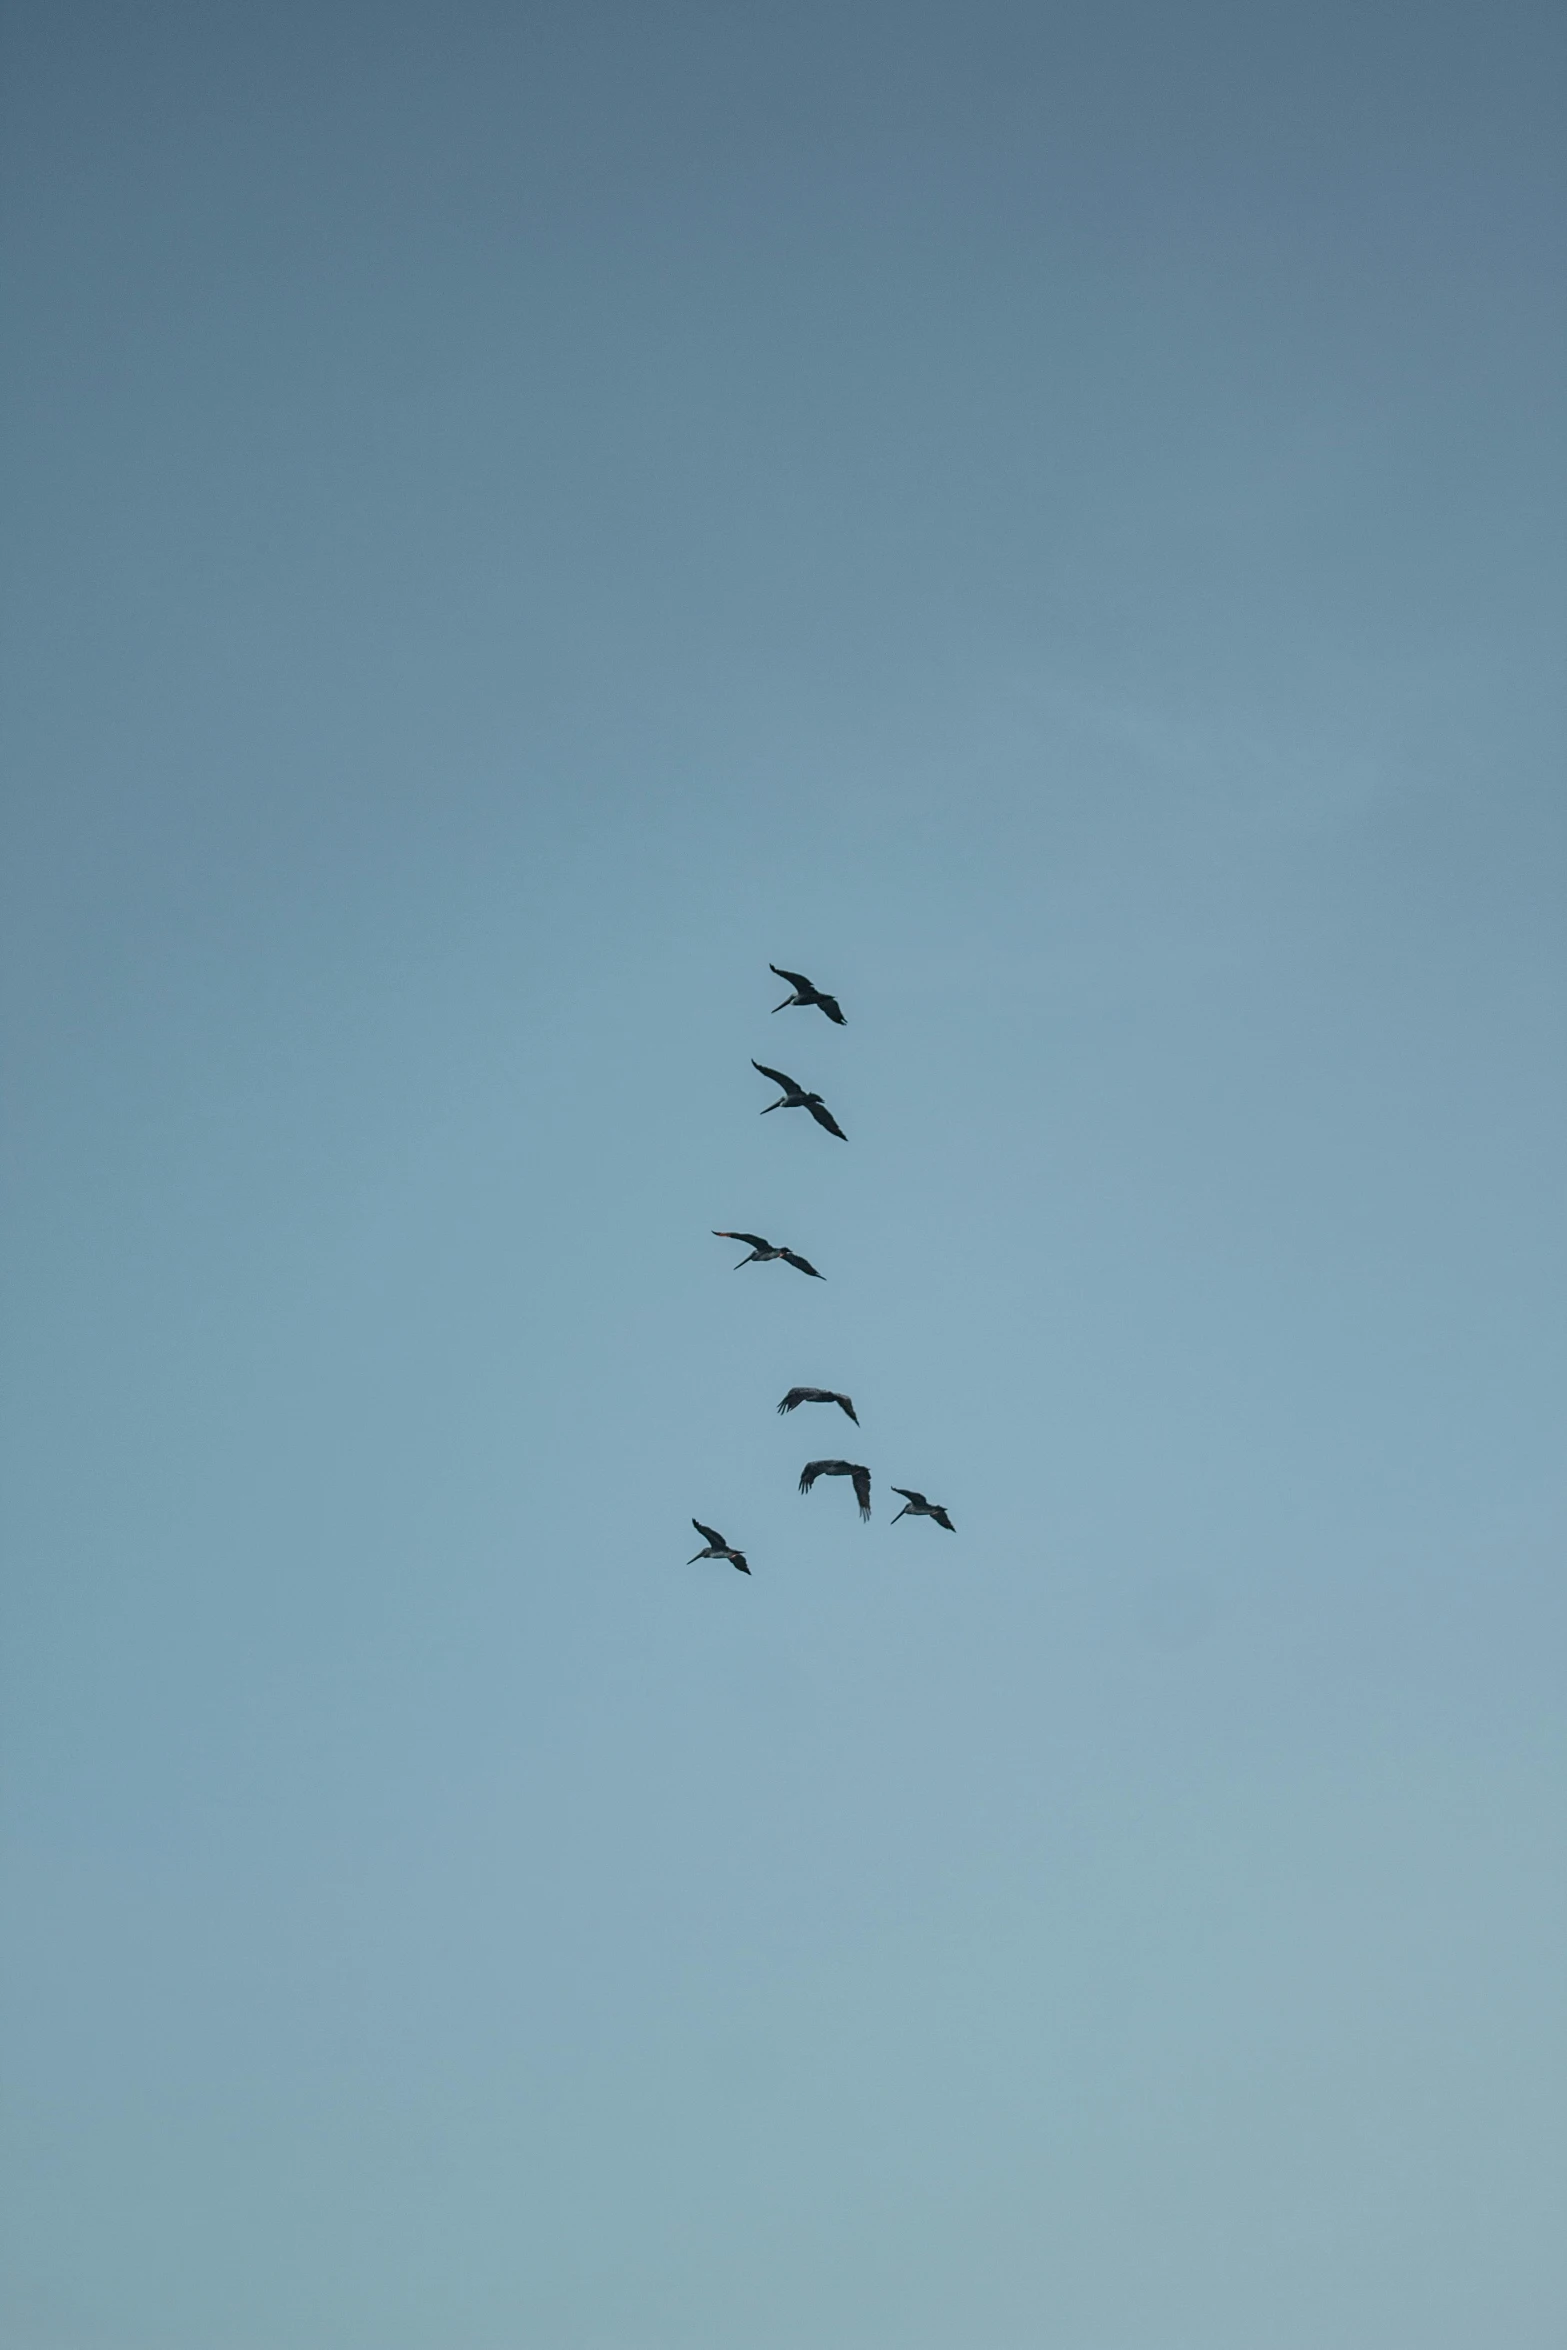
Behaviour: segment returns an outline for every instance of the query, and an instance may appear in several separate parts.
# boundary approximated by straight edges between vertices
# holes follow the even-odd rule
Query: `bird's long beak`
[[[692,1555],[694,1556],[686,1562],[688,1563],[696,1563],[704,1554],[700,1552]]]
[[[792,996],[785,1000],[779,1005],[772,1008],[774,1013],[789,1006],[794,1000]]]

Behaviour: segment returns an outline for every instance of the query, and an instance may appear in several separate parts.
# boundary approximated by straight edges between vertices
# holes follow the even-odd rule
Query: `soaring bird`
[[[807,1494],[820,1476],[848,1476],[852,1480],[862,1520],[870,1519],[870,1473],[867,1467],[842,1460],[818,1460],[805,1465],[799,1480],[799,1491]]]
[[[776,1408],[780,1414],[793,1412],[801,1403],[823,1403],[836,1404],[858,1425],[857,1417],[851,1399],[842,1393],[811,1387],[792,1387]]]
[[[807,1260],[786,1247],[776,1247],[760,1235],[741,1232],[719,1231],[714,1228],[714,1236],[737,1239],[748,1244],[751,1253],[737,1264],[735,1270],[750,1262],[785,1261],[803,1273],[815,1278],[824,1278]]]
[[[727,1544],[724,1536],[711,1527],[693,1518],[691,1522],[697,1531],[705,1537],[706,1547],[686,1563],[696,1563],[699,1559],[714,1558],[727,1559],[739,1572],[749,1575],[750,1570],[743,1554]]]
[[[930,1503],[921,1493],[894,1487],[893,1491],[904,1496],[904,1508],[894,1515],[893,1523],[906,1514],[926,1515],[948,1531],[955,1531],[945,1506]]]
[[[847,1139],[818,1094],[807,1091],[786,1074],[757,1063],[753,1059],[752,1066],[771,1081],[785,1089],[780,1100],[766,1106],[761,1115],[781,1107],[806,1107],[819,1125],[840,1139]]]
[[[817,1006],[834,1024],[845,1025],[846,1020],[835,998],[816,989],[808,978],[802,974],[791,972],[770,964],[769,968],[777,975],[786,978],[794,992],[779,1005],[772,1008],[775,1012],[794,1006],[806,1007]]]

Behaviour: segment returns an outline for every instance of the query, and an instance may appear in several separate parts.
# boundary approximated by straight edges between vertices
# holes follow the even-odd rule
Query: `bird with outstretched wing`
[[[893,1491],[903,1496],[905,1507],[895,1514],[894,1523],[905,1514],[926,1515],[948,1531],[956,1532],[945,1506],[931,1503],[920,1493],[906,1489],[892,1487]]]
[[[794,992],[781,1003],[773,1007],[774,1013],[790,1006],[817,1007],[836,1025],[847,1025],[836,998],[817,989],[805,975],[770,964],[769,968],[778,976],[785,977]]]
[[[736,1239],[746,1244],[752,1252],[738,1263],[734,1269],[740,1269],[747,1263],[783,1260],[813,1278],[825,1278],[806,1259],[786,1247],[776,1246],[759,1235],[735,1231],[721,1231],[714,1228],[713,1236]]]
[[[686,1563],[695,1563],[700,1559],[721,1558],[730,1562],[739,1572],[749,1575],[750,1570],[744,1555],[727,1543],[724,1536],[715,1529],[693,1518],[691,1522],[704,1539],[707,1546]]]
[[[776,1408],[780,1414],[792,1412],[803,1403],[820,1403],[837,1404],[857,1426],[857,1416],[851,1398],[837,1391],[827,1391],[812,1387],[792,1387]]]
[[[820,1476],[848,1476],[852,1482],[862,1520],[868,1520],[871,1515],[870,1501],[871,1477],[867,1467],[842,1460],[821,1460],[806,1464],[799,1479],[799,1492],[808,1494]]]
[[[766,1106],[760,1114],[765,1115],[779,1108],[806,1108],[818,1124],[839,1139],[848,1139],[819,1094],[807,1090],[785,1073],[752,1060],[752,1067],[783,1089],[780,1099]]]

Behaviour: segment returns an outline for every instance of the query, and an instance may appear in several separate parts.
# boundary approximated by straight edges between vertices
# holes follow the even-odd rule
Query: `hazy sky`
[[[1567,2335],[1566,1481],[1563,167],[1564,15],[1540,5],[664,5],[20,5],[5,10],[6,1485],[4,2350],[1558,2350]],[[824,1091],[850,1141],[763,1108],[754,1053]],[[869,1528],[840,1482],[794,1491],[804,1460],[845,1449],[877,1482]],[[774,1004],[773,960],[838,992],[849,1027]],[[735,1263],[725,1224],[792,1243],[828,1277]],[[746,1548],[754,1575],[688,1564],[693,1512]],[[847,1387],[862,1418],[772,1409],[791,1383]],[[959,1531],[891,1517],[893,1480],[948,1503]]]

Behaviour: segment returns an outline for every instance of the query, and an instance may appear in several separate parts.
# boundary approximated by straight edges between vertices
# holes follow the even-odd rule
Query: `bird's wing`
[[[868,1519],[871,1515],[870,1502],[871,1477],[867,1467],[857,1465],[849,1469],[862,1518]]]
[[[693,1518],[691,1522],[697,1531],[703,1535],[706,1541],[720,1549],[727,1548],[723,1535],[713,1528]]]
[[[802,974],[786,970],[781,967],[769,964],[769,968],[778,976],[784,977],[794,988],[811,994],[815,992],[810,981]]]
[[[850,1398],[840,1393],[833,1393],[822,1399],[837,1403],[842,1410],[858,1425],[857,1416]]]
[[[829,1110],[817,1100],[810,1100],[807,1104],[812,1116],[818,1124],[840,1139],[847,1139],[842,1130]]]
[[[798,1093],[802,1090],[795,1080],[783,1073],[752,1060],[752,1066],[771,1081],[790,1092]]]
[[[814,1399],[811,1391],[803,1388],[792,1388],[777,1406],[779,1414],[791,1412],[803,1402]]]
[[[944,1506],[936,1505],[931,1508],[929,1513],[938,1524],[949,1531],[956,1531]]]
[[[823,994],[817,994],[816,999],[817,1004],[831,1021],[840,1025],[846,1025],[846,1018],[842,1013],[836,998]]]
[[[814,1266],[795,1252],[786,1248],[780,1252],[785,1261],[809,1276],[817,1278],[823,1278]]]
[[[714,1230],[713,1236],[729,1238],[739,1240],[755,1248],[768,1249],[772,1244],[763,1237],[753,1234],[735,1231],[723,1232]]]
[[[923,1495],[908,1489],[894,1487],[890,1489],[901,1495],[908,1501],[923,1508],[925,1499]]]
[[[798,1489],[802,1493],[808,1493],[820,1475],[832,1472],[834,1464],[822,1461],[808,1463],[801,1472]]]
[[[728,1555],[733,1566],[741,1573],[749,1575],[750,1570],[744,1555],[735,1551],[730,1551]]]

